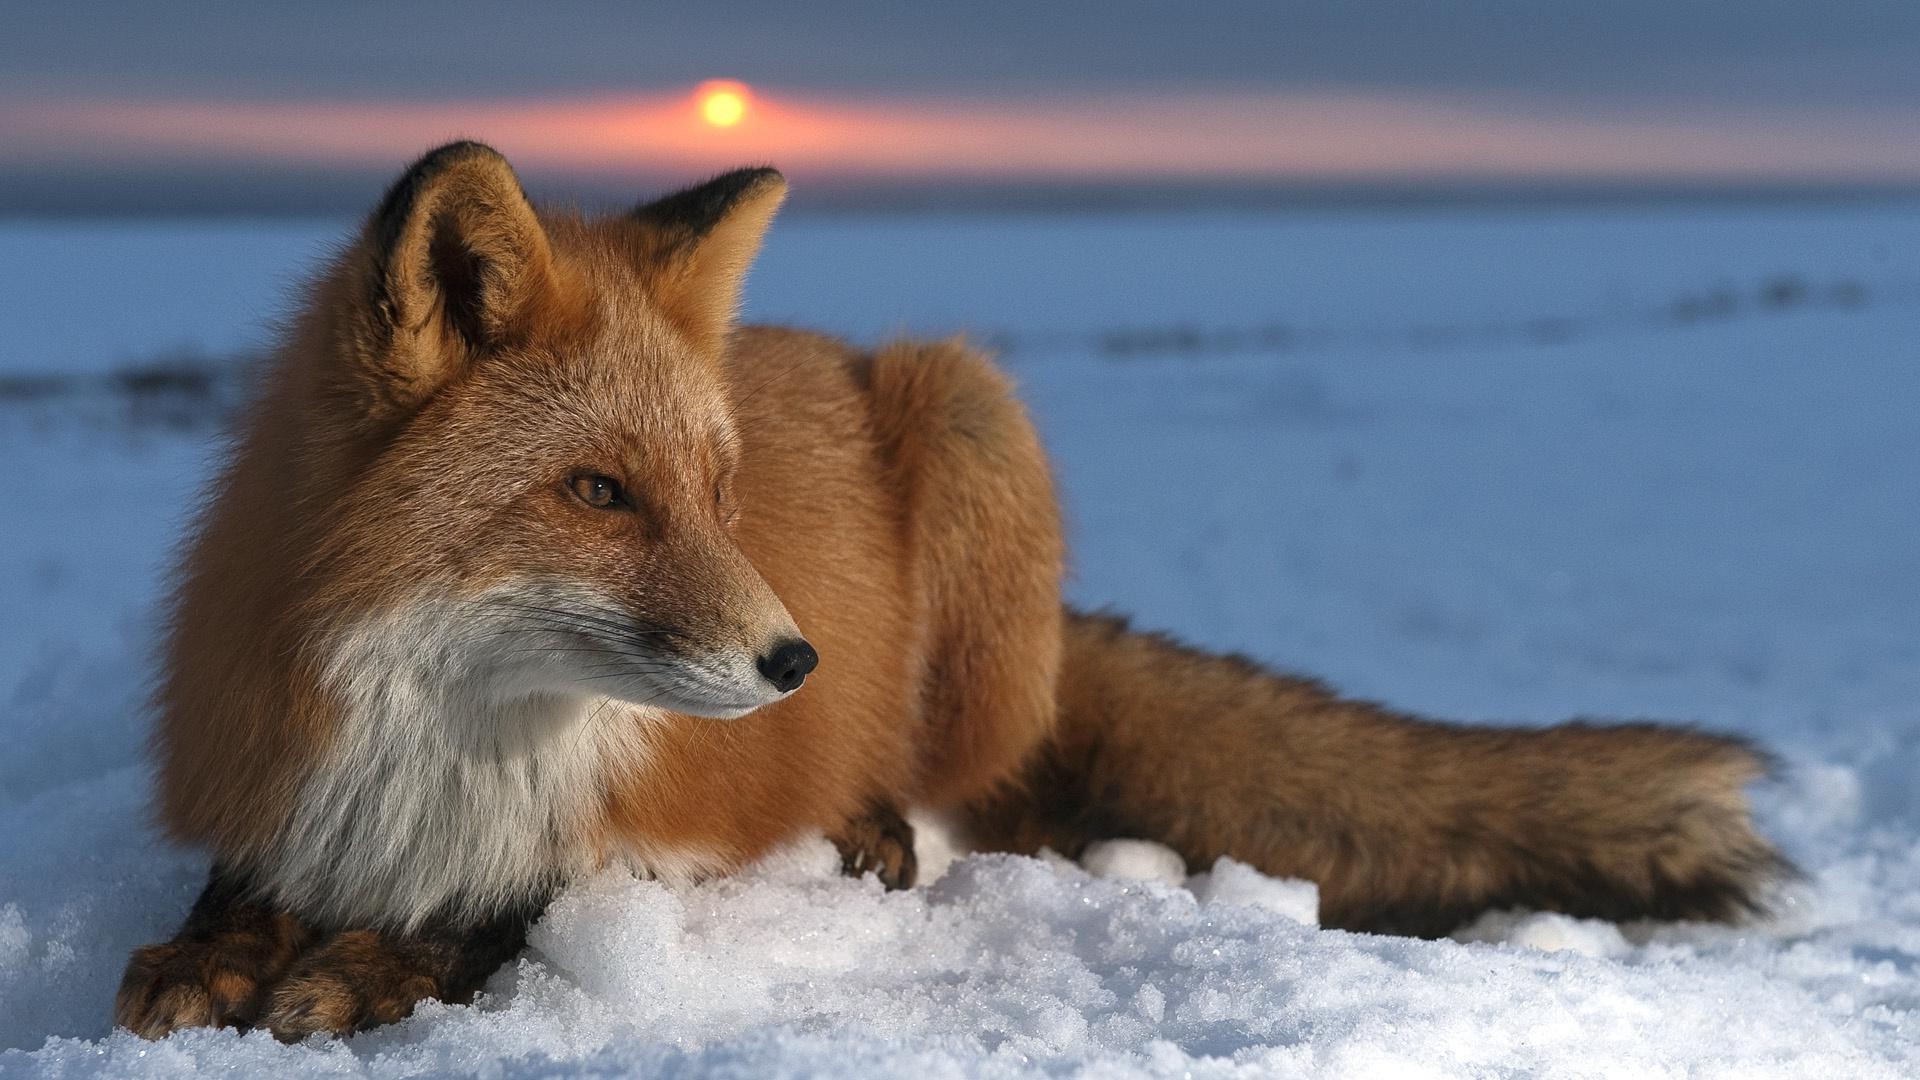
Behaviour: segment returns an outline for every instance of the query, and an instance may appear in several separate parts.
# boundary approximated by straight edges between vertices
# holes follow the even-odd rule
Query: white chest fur
[[[593,848],[611,771],[636,760],[647,719],[622,702],[515,686],[520,670],[494,636],[476,631],[472,602],[428,601],[347,628],[333,640],[323,686],[338,706],[338,723],[322,764],[306,778],[278,845],[256,872],[276,898],[309,917],[342,924],[408,929],[441,912],[478,913],[528,898],[591,867],[599,853]]]

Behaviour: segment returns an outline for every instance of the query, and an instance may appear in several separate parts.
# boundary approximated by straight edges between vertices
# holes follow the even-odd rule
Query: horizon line
[[[887,178],[814,176],[795,186],[788,203],[788,214],[1013,213],[1272,212],[1512,209],[1563,207],[1920,202],[1920,182],[1871,179],[1826,181],[1789,177],[1668,177],[1410,176],[1289,179],[1038,178]],[[204,172],[65,170],[10,175],[0,167],[0,220],[246,219],[334,219],[366,213],[392,176],[367,170],[250,170],[242,177],[224,169]],[[526,185],[537,203],[605,213],[665,192],[698,177],[670,181],[656,175],[617,180],[603,174],[538,173]]]

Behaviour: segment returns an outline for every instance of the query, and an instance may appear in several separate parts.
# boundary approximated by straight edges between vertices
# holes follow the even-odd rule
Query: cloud
[[[1699,109],[1686,112],[1522,108],[1487,100],[1338,93],[1192,91],[1137,93],[890,99],[761,94],[743,124],[722,131],[702,122],[690,93],[551,99],[434,102],[218,101],[102,99],[0,109],[0,137],[18,161],[55,165],[177,165],[189,161],[389,170],[451,136],[479,137],[495,144],[526,169],[558,173],[692,173],[768,160],[798,175],[941,179],[1094,178],[1282,180],[1399,177],[1647,179],[1744,178],[1879,182],[1920,180],[1920,116],[1818,110]]]

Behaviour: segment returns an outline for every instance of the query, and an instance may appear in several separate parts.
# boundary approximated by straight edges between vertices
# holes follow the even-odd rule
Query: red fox
[[[1062,607],[1062,525],[1045,454],[1005,375],[962,342],[900,342],[866,353],[812,332],[735,325],[736,297],[786,186],[772,168],[744,169],[605,219],[535,209],[500,154],[468,141],[436,149],[407,170],[323,277],[288,332],[183,563],[157,698],[158,815],[173,838],[212,852],[211,879],[174,940],[135,951],[117,997],[117,1023],[151,1038],[194,1024],[264,1027],[285,1039],[393,1022],[424,998],[469,1001],[566,881],[612,861],[677,881],[724,873],[808,830],[833,837],[849,870],[905,887],[915,875],[906,807],[941,810],[976,848],[1073,854],[1101,837],[1152,837],[1201,867],[1222,854],[1319,883],[1327,926],[1437,936],[1486,908],[1522,905],[1606,918],[1731,919],[1751,910],[1788,864],[1752,828],[1743,792],[1766,762],[1740,740],[1649,724],[1496,731],[1421,721]]]

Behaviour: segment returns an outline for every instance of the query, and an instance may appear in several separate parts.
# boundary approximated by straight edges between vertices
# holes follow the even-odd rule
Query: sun
[[[743,120],[749,107],[750,97],[749,90],[744,84],[729,80],[712,80],[702,84],[697,92],[701,116],[709,124],[716,127],[725,128],[736,126]]]

